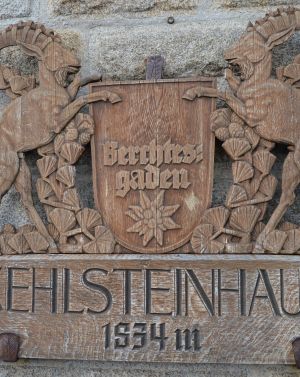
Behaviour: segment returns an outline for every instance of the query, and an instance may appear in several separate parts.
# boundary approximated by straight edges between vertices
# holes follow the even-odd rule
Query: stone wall
[[[74,50],[82,58],[83,75],[94,72],[101,72],[105,78],[122,79],[143,79],[145,75],[145,60],[149,55],[160,54],[166,58],[165,77],[184,77],[198,75],[211,75],[219,77],[219,85],[224,86],[223,72],[225,63],[222,57],[222,51],[239,37],[249,21],[262,17],[267,9],[282,5],[300,4],[299,0],[134,0],[0,0],[0,23],[1,29],[20,20],[30,19],[44,23],[60,33],[65,44]],[[191,376],[276,377],[291,377],[300,375],[294,367],[280,366],[222,365],[140,364],[91,362],[31,361],[22,360],[15,364],[0,364],[0,377],[5,376],[75,376],[89,377],[112,376]],[[221,148],[217,144],[215,168],[214,204],[223,203],[231,178],[230,163]],[[0,210],[0,228],[7,221],[19,226],[29,221],[19,198],[13,188],[4,196]],[[0,52],[0,63],[20,67],[23,73],[36,72],[36,62],[32,58],[24,56],[18,49],[10,48]],[[92,206],[90,153],[87,153],[80,162],[77,183],[86,205]],[[296,35],[290,42],[274,51],[274,67],[289,62],[300,50],[299,35]],[[283,159],[286,152],[284,148],[276,148],[275,153],[279,157],[274,170],[279,179]],[[299,223],[299,199],[288,213],[286,218]],[[33,182],[37,176],[35,165],[37,156],[34,152],[28,154],[27,159],[33,173]],[[0,95],[0,108],[9,102],[5,96]],[[176,20],[171,25],[167,19],[172,16]],[[279,190],[271,206],[278,201]]]

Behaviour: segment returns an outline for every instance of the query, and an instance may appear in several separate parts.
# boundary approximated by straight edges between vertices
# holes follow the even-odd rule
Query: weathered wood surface
[[[91,359],[106,360],[196,362],[239,363],[294,363],[291,340],[300,334],[299,311],[299,281],[300,257],[262,256],[194,256],[190,255],[156,256],[147,255],[101,256],[28,256],[1,257],[0,283],[0,301],[1,307],[0,332],[13,332],[21,336],[20,357],[31,358]],[[37,287],[49,288],[43,290]]]
[[[210,116],[216,105],[213,99],[203,99],[193,103],[182,98],[185,92],[196,84],[204,88],[211,88],[215,86],[215,79],[205,78],[189,79],[119,82],[91,84],[91,92],[94,96],[100,91],[113,92],[121,98],[120,102],[114,105],[107,103],[94,103],[91,107],[95,125],[95,133],[92,141],[93,159],[94,190],[96,205],[103,217],[105,222],[120,244],[134,251],[148,253],[160,253],[174,250],[188,242],[194,229],[199,223],[199,218],[210,205],[213,179],[214,139],[209,126]]]

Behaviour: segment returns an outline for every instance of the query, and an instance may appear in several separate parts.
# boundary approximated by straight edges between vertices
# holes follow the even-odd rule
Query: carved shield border
[[[202,77],[171,80],[109,82],[90,84],[90,92],[105,90],[115,93],[123,99],[119,104],[101,103],[95,103],[90,106],[90,111],[95,123],[95,134],[91,142],[93,173],[93,181],[95,204],[103,217],[104,221],[114,235],[118,243],[128,249],[140,253],[154,253],[159,254],[174,251],[189,242],[194,229],[198,224],[205,210],[210,207],[212,194],[214,159],[214,136],[210,129],[209,117],[215,108],[215,100],[211,98],[202,98],[192,102],[182,98],[185,91],[196,86],[215,87],[216,83],[215,79]],[[166,243],[160,246],[156,235],[150,241],[151,245],[139,245],[123,237],[114,225],[114,221],[118,222],[121,216],[129,218],[127,229],[123,228],[123,232],[133,230],[134,220],[135,215],[130,208],[140,206],[142,201],[149,200],[153,202],[154,198],[151,190],[150,194],[143,198],[136,197],[127,207],[127,211],[121,209],[114,214],[114,220],[108,212],[114,210],[115,206],[107,203],[110,199],[110,191],[115,183],[111,179],[109,183],[101,167],[101,159],[103,159],[103,147],[99,155],[99,140],[106,142],[113,141],[118,143],[120,147],[130,143],[119,142],[120,138],[111,138],[112,128],[121,127],[125,117],[135,119],[133,114],[128,115],[128,108],[132,113],[135,102],[130,98],[125,97],[131,95],[135,100],[143,95],[143,87],[150,91],[159,85],[163,85],[161,92],[161,102],[169,95],[166,87],[172,85],[169,91],[174,89],[174,101],[169,105],[173,108],[169,111],[171,119],[172,113],[181,114],[177,110],[180,100],[180,105],[184,114],[189,114],[186,120],[185,129],[182,135],[187,134],[193,126],[196,134],[186,140],[173,139],[171,135],[167,133],[163,139],[164,144],[168,141],[183,145],[190,144],[200,145],[197,141],[198,135],[201,139],[203,158],[205,167],[201,173],[197,169],[192,172],[193,180],[197,174],[202,176],[202,182],[198,179],[198,193],[202,190],[201,198],[197,197],[197,193],[189,198],[191,207],[194,201],[201,203],[194,211],[192,221],[190,216],[185,215],[185,224],[190,223],[190,229],[183,235],[176,223],[177,216],[175,209],[177,202],[164,202],[163,206],[172,212],[171,206],[174,211],[170,217],[170,225],[172,229],[173,237],[176,241],[170,242],[170,237],[166,239]],[[135,140],[134,146],[151,143],[152,139],[144,140],[146,127],[140,131],[139,140]],[[156,199],[165,195],[154,189]],[[139,236],[138,232],[131,231],[133,236]],[[149,106],[149,112],[154,111],[154,107]],[[120,135],[126,134],[126,130],[122,129]],[[127,108],[123,113],[125,101]],[[107,192],[103,195],[104,185]],[[175,232],[179,235],[180,231],[182,236],[175,236]],[[142,109],[145,103],[137,108]],[[101,131],[104,138],[99,137]],[[193,123],[192,127],[187,123]],[[153,239],[157,243],[153,245]],[[133,95],[136,90],[138,94]],[[137,135],[137,131],[132,134]],[[185,198],[187,203],[189,199]]]

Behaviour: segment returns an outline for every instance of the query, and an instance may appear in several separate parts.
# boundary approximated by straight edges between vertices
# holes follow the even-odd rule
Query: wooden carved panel
[[[37,57],[39,78],[22,75],[16,67],[0,66],[0,87],[12,100],[2,111],[0,119],[0,200],[14,184],[32,221],[18,228],[4,223],[0,234],[0,360],[13,360],[19,357],[103,360],[288,364],[294,363],[292,340],[300,337],[299,310],[300,256],[300,238],[300,227],[284,220],[285,212],[295,199],[295,191],[300,181],[299,104],[300,60],[299,56],[272,76],[272,49],[288,40],[300,27],[300,10],[292,6],[274,11],[247,27],[246,33],[224,53],[228,64],[225,75],[231,89],[224,92],[217,89],[215,80],[210,78],[122,82],[101,82],[100,75],[80,78],[80,62],[53,31],[36,22],[20,22],[5,29],[0,35],[0,49],[18,45],[26,55]],[[215,137],[222,141],[222,146],[232,161],[232,184],[222,205],[216,207],[211,201]],[[76,186],[76,164],[92,140],[93,177],[96,208],[87,208],[82,205]],[[267,207],[273,198],[278,182],[271,170],[277,158],[272,150],[277,142],[287,144],[289,152],[283,165],[281,199],[269,218]],[[36,191],[45,211],[46,221],[42,220],[33,204],[31,174],[26,162],[26,153],[32,150],[38,151]],[[148,58],[148,78],[160,77],[164,62],[163,57]],[[77,96],[79,88],[91,83],[89,94]],[[226,103],[225,107],[215,110],[216,97]],[[90,114],[79,111],[90,103]]]
[[[300,231],[297,224],[284,221],[284,214],[295,199],[295,191],[299,183],[298,144],[297,136],[300,65],[298,55],[288,66],[277,68],[276,77],[272,77],[272,49],[288,40],[299,29],[300,9],[288,6],[269,13],[262,19],[248,26],[238,42],[224,52],[228,64],[225,75],[231,90],[223,92],[216,89],[214,81],[208,78],[95,84],[88,95],[76,97],[80,87],[99,80],[99,75],[80,78],[80,61],[73,53],[64,47],[58,35],[40,24],[33,22],[20,22],[5,29],[0,36],[0,49],[18,45],[25,54],[36,57],[39,62],[39,79],[21,74],[17,67],[0,66],[0,87],[12,100],[1,114],[0,167],[0,200],[14,183],[32,222],[16,230],[10,223],[4,226],[0,234],[0,250],[2,254],[53,253],[118,253],[132,251],[142,253],[163,253],[176,251],[185,244],[179,252],[214,253],[298,254],[300,250]],[[213,175],[213,134],[223,142],[222,146],[232,160],[232,185],[222,206],[209,208]],[[93,159],[95,198],[97,209],[82,207],[76,187],[75,166],[94,134],[94,121],[96,125]],[[267,208],[274,195],[278,183],[271,170],[277,157],[271,152],[277,142],[288,145],[289,153],[283,166],[281,200],[269,218]],[[33,204],[30,171],[26,164],[25,152],[36,149],[41,157],[37,164],[41,177],[37,182],[37,192],[47,214],[47,223],[43,222]],[[160,73],[163,63],[163,58],[154,57],[147,62],[152,76],[155,63]],[[222,99],[228,106],[214,111],[214,98]],[[86,104],[93,104],[91,110],[94,118],[79,112]]]
[[[115,92],[122,100],[116,105],[96,103],[92,106],[93,116],[95,123],[95,132],[92,145],[93,151],[94,187],[97,207],[119,243],[129,249],[142,253],[161,253],[173,250],[188,242],[204,211],[210,205],[212,188],[213,170],[214,141],[209,126],[209,118],[215,102],[207,100],[198,101],[194,104],[182,98],[185,92],[195,84],[205,88],[212,88],[214,80],[203,79],[167,80],[104,84],[92,84],[91,94],[95,95],[100,91],[106,90]]]

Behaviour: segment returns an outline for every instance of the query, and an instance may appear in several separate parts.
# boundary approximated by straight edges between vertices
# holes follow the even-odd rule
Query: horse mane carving
[[[250,21],[247,28],[247,32],[255,31],[263,37],[267,42],[271,36],[281,31],[287,30],[291,28],[297,31],[300,27],[300,9],[290,6],[285,8],[283,7],[277,9],[277,10],[269,12],[263,18],[256,20],[253,25]]]
[[[0,33],[0,49],[11,46],[14,46],[20,42],[35,45],[43,50],[49,42],[56,41],[57,43],[61,43],[61,39],[52,29],[48,29],[42,24],[31,21],[22,22],[22,21],[16,24],[8,26],[7,28]]]
[[[220,229],[210,236],[210,242],[214,241],[214,252],[247,252],[296,253],[300,248],[300,229],[294,224],[280,222],[287,209],[295,200],[295,190],[300,182],[300,91],[298,90],[300,77],[300,56],[295,57],[294,61],[286,67],[278,67],[276,77],[272,77],[272,49],[288,40],[300,27],[300,9],[288,6],[269,13],[263,18],[248,24],[246,31],[236,43],[225,51],[224,56],[228,63],[226,78],[231,90],[223,92],[214,89],[194,88],[185,93],[184,98],[190,100],[200,97],[218,97],[227,104],[228,109],[217,110],[212,116],[212,129],[218,138],[224,142],[223,147],[234,161],[233,168],[234,185],[230,189],[224,209],[231,211]],[[289,152],[284,162],[282,176],[282,189],[280,201],[267,223],[263,222],[267,204],[272,198],[276,189],[277,179],[271,175],[271,169],[276,157],[270,152],[276,142],[288,145]],[[197,246],[203,234],[206,216],[203,224],[197,229],[191,243]],[[208,252],[205,248],[198,247],[197,251]],[[256,245],[252,251],[252,241]],[[213,207],[210,212],[217,211]]]
[[[8,47],[20,45],[22,43],[30,45],[37,45],[42,51],[50,42],[55,41],[61,44],[61,38],[52,30],[47,28],[42,24],[31,21],[25,22],[22,21],[14,25],[11,25],[1,32],[0,37],[0,50]],[[5,90],[7,95],[11,98],[14,99],[19,96],[24,94],[30,90],[35,88],[36,84],[34,76],[22,76],[18,69],[0,65],[0,89]]]

